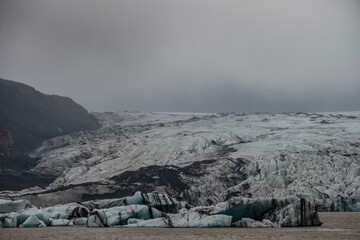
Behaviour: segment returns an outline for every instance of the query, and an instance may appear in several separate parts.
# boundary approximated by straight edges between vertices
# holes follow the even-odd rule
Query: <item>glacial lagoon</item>
[[[90,228],[83,226],[35,228],[0,228],[0,239],[65,239],[77,239],[82,240],[95,239],[99,240],[126,239],[140,240],[144,239],[148,240],[153,239],[165,240],[178,239],[211,239],[260,239],[282,239],[286,240],[299,239],[325,239],[329,240],[336,239],[360,239],[360,212],[322,212],[318,214],[324,225],[315,227],[258,228]]]

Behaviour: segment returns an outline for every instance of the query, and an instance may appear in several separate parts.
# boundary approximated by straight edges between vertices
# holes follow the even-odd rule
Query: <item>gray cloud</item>
[[[0,77],[19,81],[33,86],[43,92],[69,96],[90,110],[101,111],[126,109],[148,111],[192,111],[209,112],[232,111],[246,112],[263,111],[327,111],[360,110],[360,1],[319,1],[238,1],[188,0],[178,1],[156,0],[99,1],[95,0],[0,0]]]

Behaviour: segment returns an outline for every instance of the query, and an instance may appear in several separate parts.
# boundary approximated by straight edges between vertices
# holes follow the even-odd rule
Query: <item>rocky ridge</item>
[[[15,150],[19,153],[26,153],[41,145],[42,141],[53,137],[83,130],[94,130],[99,128],[100,126],[96,118],[87,112],[83,107],[76,103],[71,98],[54,95],[46,95],[36,90],[32,87],[18,82],[0,79],[0,126],[5,129],[11,134],[14,144]]]
[[[33,173],[30,169],[37,165],[38,158],[29,158],[28,153],[41,145],[44,140],[57,136],[67,134],[74,132],[95,130],[99,128],[100,126],[96,118],[90,114],[82,107],[69,98],[55,95],[47,95],[42,93],[27,85],[13,81],[0,79],[0,190],[10,189],[14,190],[18,190],[33,186],[34,184],[41,187],[46,186],[56,178],[56,175],[48,173]]]

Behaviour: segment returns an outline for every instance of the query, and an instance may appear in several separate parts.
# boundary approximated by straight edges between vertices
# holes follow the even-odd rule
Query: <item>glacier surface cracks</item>
[[[221,114],[161,113],[120,112],[116,113],[96,113],[97,118],[101,121],[102,128],[96,131],[80,132],[58,137],[46,141],[29,155],[40,159],[37,165],[30,170],[35,174],[49,173],[57,178],[46,187],[33,187],[17,191],[0,191],[0,198],[13,199],[26,199],[38,206],[49,206],[97,199],[120,198],[134,194],[138,191],[147,192],[159,192],[187,202],[192,206],[212,206],[236,197],[249,198],[279,198],[312,196],[321,211],[360,211],[360,112],[340,113],[310,113],[252,114],[225,113]],[[239,225],[251,224],[245,222]]]

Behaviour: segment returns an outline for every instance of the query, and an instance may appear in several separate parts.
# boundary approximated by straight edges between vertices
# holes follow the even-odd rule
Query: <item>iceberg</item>
[[[74,225],[87,225],[87,222],[88,218],[86,217],[82,217],[84,218],[76,218],[74,221]]]
[[[211,214],[213,207],[196,207],[189,210],[184,209],[177,214],[167,214],[170,220],[172,227],[185,227],[196,228],[217,227],[230,227],[232,222],[232,216],[222,214],[212,215]]]
[[[42,221],[45,225],[49,225],[50,221],[50,216],[42,209],[37,208],[33,207],[35,208],[31,208],[21,211],[17,212],[17,225],[19,226],[25,222],[29,217],[34,216],[38,219]]]
[[[50,226],[73,226],[74,224],[72,220],[64,219],[53,219],[51,220],[50,221]]]
[[[234,227],[242,227],[259,228],[269,228],[278,227],[277,225],[266,219],[264,219],[261,221],[257,221],[253,219],[249,218],[242,218],[242,219],[238,221],[233,223],[231,226]]]
[[[141,220],[133,221],[135,220],[128,221],[128,225],[123,226],[125,227],[166,227],[173,228],[171,227],[178,228],[198,228],[221,227],[230,227],[232,220],[232,216],[222,215],[208,215],[200,211],[199,212],[199,208],[196,208],[188,210],[184,210],[177,214],[164,214],[163,217],[159,218],[145,220]]]
[[[167,213],[178,213],[180,208],[182,208],[182,206],[180,202],[179,202],[175,199],[165,194],[155,193],[148,193],[146,194],[142,194],[143,202],[146,205],[150,207],[154,207],[160,211]]]
[[[170,227],[171,224],[170,223],[168,218],[163,217],[161,218],[151,219],[145,220],[141,220],[136,222],[134,221],[131,223],[127,225],[123,226],[124,227],[156,227],[163,228]]]
[[[26,220],[22,225],[21,223],[20,227],[27,228],[42,227],[46,227],[45,223],[38,218],[37,219],[36,215],[31,215],[30,217],[26,219]]]
[[[164,194],[152,193],[144,194],[137,192],[133,196],[120,199],[115,199],[99,200],[82,204],[78,203],[72,203],[44,208],[44,209],[33,207],[13,212],[0,214],[0,227],[30,227],[86,225],[89,227],[163,227],[186,228],[235,227],[284,227],[307,226],[317,226],[321,224],[318,214],[318,208],[313,197],[304,195],[285,197],[287,198],[248,198],[234,197],[226,201],[210,206],[201,206],[190,208],[185,208],[176,200]],[[93,206],[103,206],[108,205],[118,204],[122,206],[98,209]],[[91,206],[91,212],[87,207]]]
[[[62,205],[58,205],[51,207],[44,208],[44,210],[49,216],[50,217],[56,219],[67,219],[78,218],[87,217],[88,213],[89,213],[89,209],[82,205],[77,203],[70,203],[68,204]]]
[[[32,206],[29,201],[25,200],[18,200],[14,201],[8,200],[0,199],[0,213],[16,212],[22,210],[32,207]]]
[[[154,208],[143,205],[132,205],[128,206],[115,207],[107,209],[99,209],[91,211],[88,220],[88,227],[107,227],[121,225],[126,225],[128,220],[128,219],[132,218],[148,220],[147,219],[159,218],[162,217],[162,213]]]
[[[129,218],[127,222],[129,226],[129,224],[136,224],[141,221],[144,221],[144,219]]]
[[[139,191],[137,191],[133,196],[125,198],[124,200],[124,204],[125,206],[128,205],[143,205],[143,200],[142,193]]]
[[[236,197],[224,202],[218,203],[214,208],[214,214],[225,214],[233,217],[233,223],[245,218],[249,218],[260,221],[266,219],[279,226],[285,227],[306,226],[316,226],[321,225],[318,215],[318,209],[314,199],[308,196],[301,198],[294,196],[290,197],[284,198],[242,198]]]
[[[232,220],[232,216],[223,215],[221,214],[217,215],[203,216],[197,214],[191,213],[189,215],[189,227],[199,228],[218,227],[230,227],[231,225]]]
[[[143,194],[138,190],[134,195],[130,197],[126,197],[118,199],[106,199],[91,201],[83,202],[82,205],[87,207],[89,210],[98,209],[102,209],[116,207],[132,205],[146,205],[157,209],[160,211],[168,213],[177,213],[182,207],[181,203],[176,200],[176,199],[169,196],[165,194],[155,193],[157,192]]]
[[[17,227],[17,214],[13,212],[5,214],[0,214],[0,227],[7,228],[12,228]]]

